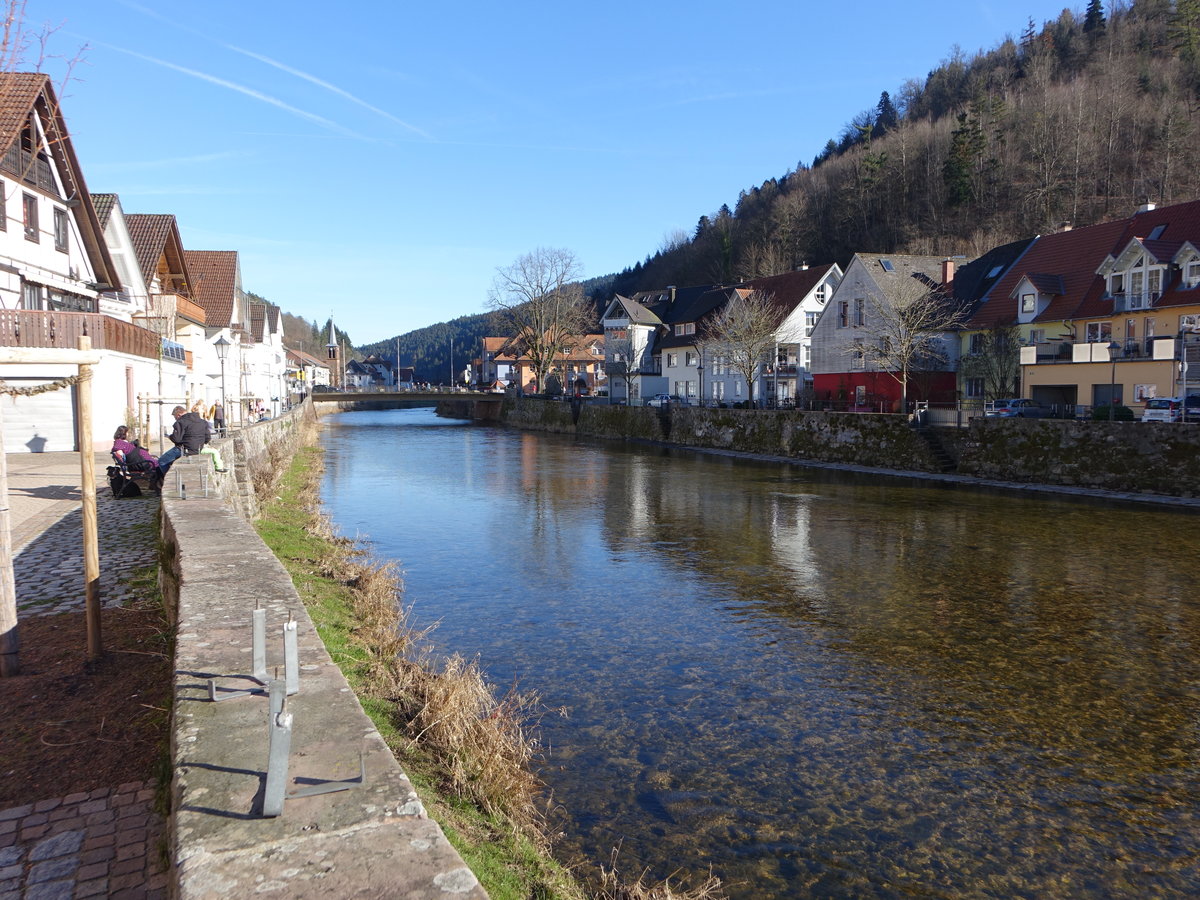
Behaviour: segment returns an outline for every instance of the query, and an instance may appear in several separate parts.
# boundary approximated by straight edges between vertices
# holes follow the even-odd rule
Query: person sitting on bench
[[[175,446],[164,453],[159,459],[160,470],[165,474],[173,463],[186,452],[192,454],[199,454],[208,440],[209,430],[208,423],[195,412],[187,412],[183,406],[176,406],[171,413],[175,419],[175,425],[168,436]]]
[[[112,451],[113,455],[123,462],[130,471],[138,472],[158,467],[158,460],[147,450],[136,443],[128,440],[129,428],[122,424],[115,430]]]

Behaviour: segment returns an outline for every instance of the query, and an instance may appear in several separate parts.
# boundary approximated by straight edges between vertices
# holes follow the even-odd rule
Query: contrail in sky
[[[335,131],[360,140],[370,140],[365,137],[321,116],[294,107],[278,99],[241,85],[201,72],[124,48],[98,42],[98,44],[131,56],[231,90],[276,107]]]
[[[256,60],[321,87],[371,111],[425,138],[432,140],[432,136],[420,128],[366,102],[345,90],[325,81],[266,56],[232,45],[225,44],[225,48]]]

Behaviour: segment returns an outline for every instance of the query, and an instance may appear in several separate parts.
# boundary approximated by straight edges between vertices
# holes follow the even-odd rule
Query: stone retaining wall
[[[927,473],[940,472],[943,468],[926,441],[904,416],[793,411],[763,411],[685,407],[662,409],[596,404],[579,408],[577,425],[569,402],[525,399],[504,404],[503,423],[521,428],[622,439],[660,441],[691,447],[718,449],[823,462]],[[1061,486],[1190,498],[1200,496],[1200,426],[1165,423],[1107,422],[974,418],[966,429],[932,428],[933,435],[957,466],[957,474],[997,482]]]
[[[171,746],[173,768],[171,838],[173,895],[187,900],[257,895],[293,898],[344,897],[485,898],[485,892],[423,808],[414,789],[324,647],[288,575],[243,514],[247,486],[262,480],[264,466],[283,467],[310,411],[300,409],[291,423],[261,423],[225,442],[229,475],[213,478],[207,499],[197,489],[212,472],[208,456],[182,458],[169,473],[162,500],[163,561],[159,573],[165,601],[176,612],[177,628]],[[287,788],[359,778],[361,758],[366,781],[346,791],[284,801],[283,814],[275,818],[261,817],[267,765],[267,698],[259,694],[211,703],[207,683],[213,677],[222,693],[257,686],[242,676],[251,670],[251,620],[256,604],[268,612],[267,671],[283,673],[282,627],[290,614],[297,623],[301,676],[300,692],[286,701],[294,723]],[[176,490],[179,482],[189,485],[186,500]]]
[[[573,424],[570,402],[524,400],[504,405],[503,421],[509,425],[553,432],[669,442],[674,444],[855,465],[880,466],[932,472],[939,469],[927,446],[903,416],[790,411],[765,411],[687,407],[665,408],[611,406],[606,404],[584,405],[579,411],[578,425]]]

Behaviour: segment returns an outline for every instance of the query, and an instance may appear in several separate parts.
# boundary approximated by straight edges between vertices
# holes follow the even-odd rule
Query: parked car
[[[661,394],[655,395],[646,401],[646,405],[651,407],[686,406],[690,406],[690,401],[686,398],[677,395]]]
[[[1184,401],[1177,397],[1155,398],[1147,400],[1142,414],[1141,421],[1146,422],[1176,422],[1181,421],[1183,412],[1186,411],[1186,420],[1192,422],[1200,422],[1200,395],[1193,394],[1188,396]]]
[[[987,417],[1014,417],[1037,418],[1049,416],[1052,411],[1031,399],[1019,398],[1008,398],[993,401],[992,406],[984,411]]]

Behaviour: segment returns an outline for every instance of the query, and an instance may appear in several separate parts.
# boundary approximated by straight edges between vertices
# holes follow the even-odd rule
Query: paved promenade
[[[153,810],[153,786],[137,782],[108,786],[59,798],[39,798],[21,806],[0,810],[0,900],[44,900],[87,897],[166,898],[168,888],[157,851],[166,826]],[[82,514],[80,456],[76,453],[12,454],[7,457],[9,499],[18,618],[83,610]],[[156,497],[114,501],[105,476],[109,455],[96,454],[98,520],[101,570],[100,595],[105,605],[118,605],[131,598],[124,579],[133,569],[155,563],[157,542],[153,524],[159,503]]]

